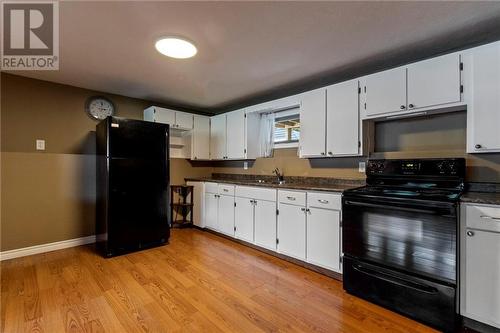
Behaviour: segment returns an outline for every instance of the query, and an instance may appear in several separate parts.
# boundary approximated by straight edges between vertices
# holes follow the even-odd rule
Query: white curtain
[[[261,157],[273,157],[274,139],[274,127],[275,117],[274,113],[267,113],[265,114],[261,114],[260,125],[260,136],[259,134],[260,143]]]

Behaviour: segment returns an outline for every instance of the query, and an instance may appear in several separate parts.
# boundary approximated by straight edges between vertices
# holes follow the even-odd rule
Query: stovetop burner
[[[406,198],[413,198],[434,200],[453,201],[458,200],[461,194],[461,189],[448,190],[440,189],[423,188],[401,187],[392,187],[372,186],[369,185],[349,191],[353,193],[377,196],[386,196]]]
[[[360,195],[388,197],[424,200],[445,201],[458,201],[464,189],[465,167],[465,160],[458,158],[456,159],[429,159],[407,160],[369,160],[367,166],[367,186],[356,189],[347,191],[347,193]]]

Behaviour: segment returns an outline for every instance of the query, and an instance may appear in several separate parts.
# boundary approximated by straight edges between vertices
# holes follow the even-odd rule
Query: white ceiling
[[[494,28],[500,26],[500,2],[143,2],[60,2],[60,71],[12,72],[24,76],[155,101],[217,111],[236,103],[243,103],[266,95],[270,92],[317,79],[327,80],[338,73],[356,72],[370,64],[379,66],[385,61],[406,61],[416,54],[420,57],[491,37]],[[199,51],[196,57],[186,60],[169,59],[156,52],[153,41],[160,36],[173,34],[187,37],[195,42]]]

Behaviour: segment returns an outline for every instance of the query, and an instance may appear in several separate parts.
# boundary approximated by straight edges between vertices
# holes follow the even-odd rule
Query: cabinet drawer
[[[339,194],[327,193],[307,192],[308,202],[308,207],[324,208],[326,209],[341,210],[341,195]]]
[[[219,191],[218,193],[222,195],[234,195],[234,190],[235,186],[234,185],[230,185],[220,184],[218,186]]]
[[[216,183],[205,182],[205,192],[208,193],[212,193],[217,194],[218,192],[218,184]]]
[[[280,203],[293,204],[291,205],[305,206],[306,202],[306,193],[304,192],[290,191],[283,190],[279,190],[278,193],[278,198]]]
[[[500,207],[485,206],[466,205],[466,226],[469,228],[479,229],[489,231],[500,232]]]
[[[248,198],[252,199],[270,201],[276,201],[276,190],[272,189],[262,188],[243,186],[235,186],[235,196],[238,197]]]

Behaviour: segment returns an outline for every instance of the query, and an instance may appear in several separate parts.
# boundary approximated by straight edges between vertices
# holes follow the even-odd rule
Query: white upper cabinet
[[[327,156],[345,156],[358,155],[360,152],[360,128],[359,105],[359,80],[352,80],[327,87],[327,96],[326,103],[327,107],[326,116],[327,121],[326,140]]]
[[[248,159],[254,159],[260,156],[259,136],[260,128],[260,115],[256,112],[248,114],[243,109],[211,117],[211,130],[210,139],[211,159],[217,160],[220,159],[231,159],[235,160]]]
[[[210,159],[226,159],[226,114],[211,117],[210,126]]]
[[[407,110],[406,109],[406,67],[400,67],[393,69],[373,74],[365,77],[365,84],[363,88],[365,95],[365,102],[364,106],[365,112],[368,117],[376,115]]]
[[[144,110],[144,120],[149,121],[162,123],[169,124],[173,128],[184,130],[191,130],[193,127],[193,114],[184,112],[177,111],[165,108],[154,106],[152,106]]]
[[[193,129],[191,139],[192,140],[191,145],[191,160],[208,160],[210,157],[210,118],[206,116],[194,115],[193,124]]]
[[[176,128],[187,130],[193,129],[193,114],[189,113],[182,112],[176,111],[175,115],[176,119],[175,122]]]
[[[299,149],[300,157],[321,157],[326,156],[326,144],[325,140],[326,136],[326,88],[321,88],[304,93],[302,97],[300,109],[300,123],[301,131]]]
[[[475,48],[467,51],[464,58],[464,72],[465,80],[464,95],[467,106],[467,153],[477,153],[500,152],[500,41]]]
[[[245,148],[245,112],[242,110],[238,110],[226,114],[227,118],[226,120],[227,132],[227,159],[244,159],[246,151]]]
[[[407,66],[408,74],[408,110],[417,109],[459,102],[461,101],[461,93],[460,88],[461,84],[460,75],[460,54],[454,53],[414,63]]]
[[[175,124],[175,110],[172,110],[155,106],[152,106],[144,110],[144,120],[153,122],[157,122],[167,124],[174,126]]]

